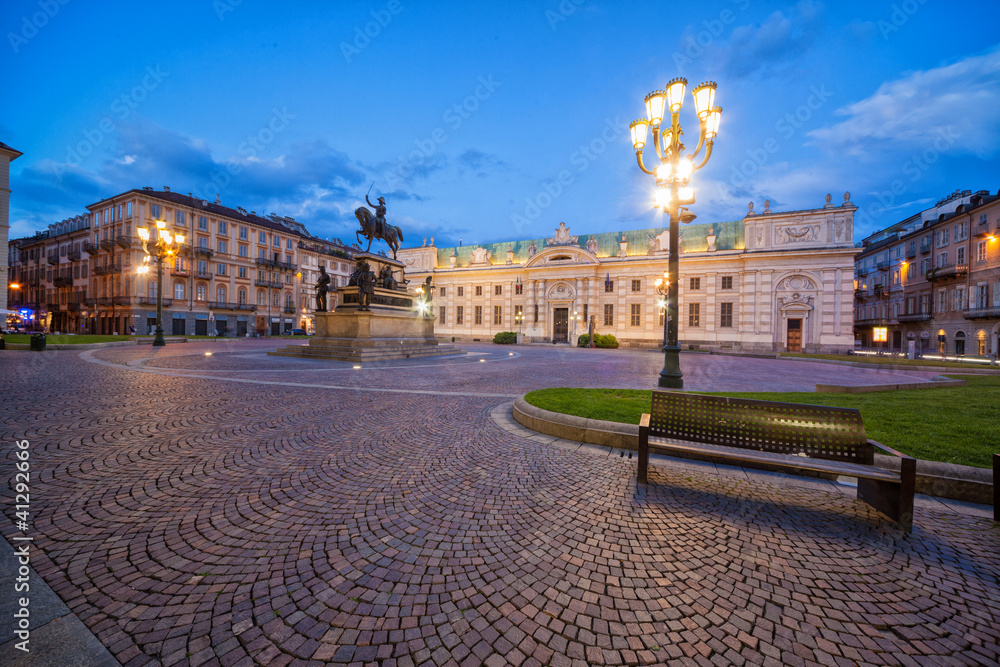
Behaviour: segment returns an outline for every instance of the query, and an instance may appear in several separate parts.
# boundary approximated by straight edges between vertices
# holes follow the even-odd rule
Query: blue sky
[[[698,222],[740,219],[751,201],[779,210],[819,207],[829,191],[837,204],[846,190],[859,208],[855,239],[932,204],[955,189],[1000,189],[1000,48],[998,3],[925,0],[846,2],[731,0],[698,3],[588,0],[482,2],[197,0],[162,3],[69,0],[7,0],[0,5],[0,69],[6,99],[0,107],[0,140],[25,153],[12,165],[11,236],[16,238],[83,211],[86,205],[134,187],[165,185],[236,207],[294,216],[319,236],[353,239],[353,212],[374,180],[373,195],[386,195],[389,220],[403,228],[407,246],[433,235],[438,246],[549,236],[561,220],[581,234],[652,227],[663,223],[652,205],[653,182],[636,165],[626,125],[644,113],[643,97],[676,76],[717,82],[723,118],[712,161],[695,177]],[[680,119],[693,145],[697,127],[689,95]]]

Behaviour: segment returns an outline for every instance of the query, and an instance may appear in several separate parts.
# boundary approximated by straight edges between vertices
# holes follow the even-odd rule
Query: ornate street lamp
[[[665,355],[665,364],[660,374],[658,386],[668,388],[684,388],[679,362],[678,325],[678,222],[689,223],[697,217],[685,208],[695,202],[694,190],[690,185],[690,179],[694,172],[704,167],[710,157],[721,118],[721,108],[714,105],[717,84],[713,82],[702,83],[692,91],[700,128],[698,145],[693,153],[684,156],[685,145],[681,141],[683,131],[679,122],[679,112],[682,107],[687,81],[683,78],[676,78],[667,84],[666,90],[653,91],[644,99],[648,118],[637,120],[629,125],[639,168],[645,173],[655,176],[657,187],[655,205],[668,213],[670,223],[666,311],[666,341],[662,349]],[[649,127],[659,163],[654,169],[648,169],[642,160]],[[670,126],[661,132],[661,124],[667,111],[670,115]],[[704,147],[706,151],[700,163],[695,164],[695,159]]]
[[[515,320],[518,325],[518,333],[522,333],[522,326],[524,319],[524,315],[523,311],[518,311],[515,315]]]
[[[166,228],[166,221],[157,220],[154,227],[139,227],[137,231],[146,254],[143,265],[138,268],[137,273],[146,275],[149,271],[149,263],[152,261],[156,263],[157,294],[156,313],[156,326],[153,346],[164,346],[165,342],[162,321],[163,262],[165,258],[174,257],[186,239],[183,234],[171,234]]]

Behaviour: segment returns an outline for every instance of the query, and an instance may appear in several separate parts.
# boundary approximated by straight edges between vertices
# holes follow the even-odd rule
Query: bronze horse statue
[[[365,252],[369,252],[373,239],[379,239],[385,241],[393,253],[393,259],[396,259],[396,253],[404,239],[400,228],[385,222],[384,216],[377,216],[367,207],[362,206],[355,210],[355,215],[361,225],[361,229],[355,233],[360,244],[362,235],[369,241]]]

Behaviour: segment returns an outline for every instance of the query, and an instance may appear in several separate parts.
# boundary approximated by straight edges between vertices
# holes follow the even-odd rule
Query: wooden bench
[[[908,532],[912,529],[916,460],[867,438],[859,411],[854,409],[762,401],[654,390],[650,414],[643,414],[639,426],[638,482],[646,484],[650,446],[661,452],[709,458],[739,465],[747,464],[776,469],[802,470],[858,478],[857,497],[897,522]],[[885,470],[874,465],[875,447],[902,459],[900,472]]]

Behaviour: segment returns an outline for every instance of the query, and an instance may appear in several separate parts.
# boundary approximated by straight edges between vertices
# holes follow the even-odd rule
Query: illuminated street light
[[[176,254],[185,241],[184,234],[171,234],[166,229],[166,221],[156,220],[154,229],[148,226],[137,229],[145,253],[144,264],[137,269],[138,274],[147,274],[150,269],[149,264],[155,261],[156,265],[157,292],[156,311],[156,326],[153,346],[164,346],[165,342],[162,324],[162,288],[163,260]]]
[[[683,131],[678,120],[687,83],[685,78],[676,78],[667,84],[666,89],[652,92],[644,100],[648,119],[639,119],[630,124],[630,132],[638,164],[642,172],[655,176],[657,188],[654,199],[655,207],[663,209],[669,216],[669,245],[668,270],[663,279],[656,279],[657,293],[666,297],[665,332],[663,351],[666,359],[658,381],[660,387],[682,389],[683,382],[679,361],[678,327],[677,308],[678,303],[679,241],[678,222],[689,223],[697,217],[685,208],[695,202],[695,193],[689,182],[693,174],[705,166],[711,155],[721,118],[721,107],[715,106],[716,82],[701,83],[692,92],[700,127],[699,141],[693,153],[684,156],[685,145],[680,141]],[[647,142],[647,128],[652,128],[652,140],[659,162],[653,169],[646,168],[643,159],[643,152]],[[670,114],[670,125],[661,130],[661,125],[668,110]],[[695,162],[704,147],[704,155],[699,164]]]

